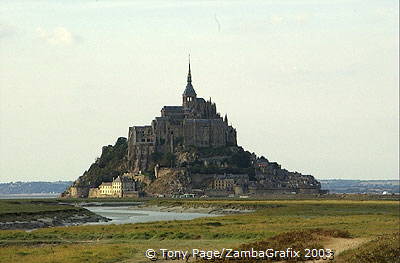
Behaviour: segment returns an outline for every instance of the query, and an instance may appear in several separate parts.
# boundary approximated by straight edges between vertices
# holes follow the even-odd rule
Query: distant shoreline
[[[34,198],[32,199],[43,198],[57,198],[62,193],[34,193],[32,194],[0,194],[0,199],[29,199]]]

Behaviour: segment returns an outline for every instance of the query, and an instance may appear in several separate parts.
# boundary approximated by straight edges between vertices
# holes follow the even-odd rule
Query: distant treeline
[[[26,194],[47,193],[61,193],[74,182],[70,181],[58,181],[56,182],[18,182],[4,183],[0,183],[0,194]]]
[[[330,193],[358,193],[381,194],[385,194],[400,193],[400,185],[399,180],[354,180],[332,179],[328,180],[318,180],[321,184],[321,188],[329,190]]]

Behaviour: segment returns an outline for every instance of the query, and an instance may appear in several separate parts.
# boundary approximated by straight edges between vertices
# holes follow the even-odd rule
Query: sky
[[[190,52],[193,84],[199,97],[212,98],[221,114],[228,114],[229,121],[238,131],[238,145],[281,164],[286,169],[312,175],[319,179],[399,179],[399,173],[399,23],[399,1],[345,0],[183,1],[73,0],[1,0],[0,5],[0,182],[76,180],[100,154],[102,146],[116,143],[117,137],[127,137],[129,126],[150,124],[164,105],[180,105],[186,82],[188,56]]]

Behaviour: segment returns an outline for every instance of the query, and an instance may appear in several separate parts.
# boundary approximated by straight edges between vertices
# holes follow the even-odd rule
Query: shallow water
[[[99,215],[112,219],[112,221],[106,222],[86,223],[91,225],[94,224],[98,225],[113,224],[137,223],[142,222],[164,221],[173,220],[189,220],[202,217],[212,217],[217,215],[202,213],[189,213],[181,212],[183,213],[169,212],[149,211],[141,210],[131,206],[107,207],[101,206],[103,207],[83,207]]]

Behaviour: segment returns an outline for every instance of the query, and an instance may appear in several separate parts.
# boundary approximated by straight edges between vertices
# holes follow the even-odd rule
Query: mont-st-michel
[[[247,151],[238,145],[237,138],[237,130],[229,124],[228,116],[218,113],[216,103],[199,97],[192,83],[191,67],[189,62],[186,86],[182,94],[182,105],[176,106],[164,106],[161,110],[161,116],[155,118],[149,125],[129,127],[128,138],[119,137],[114,146],[104,146],[100,157],[61,196],[66,197],[139,197],[143,196],[158,197],[260,197],[270,194],[323,193],[320,183],[312,176],[286,170],[281,165],[266,158]]]

